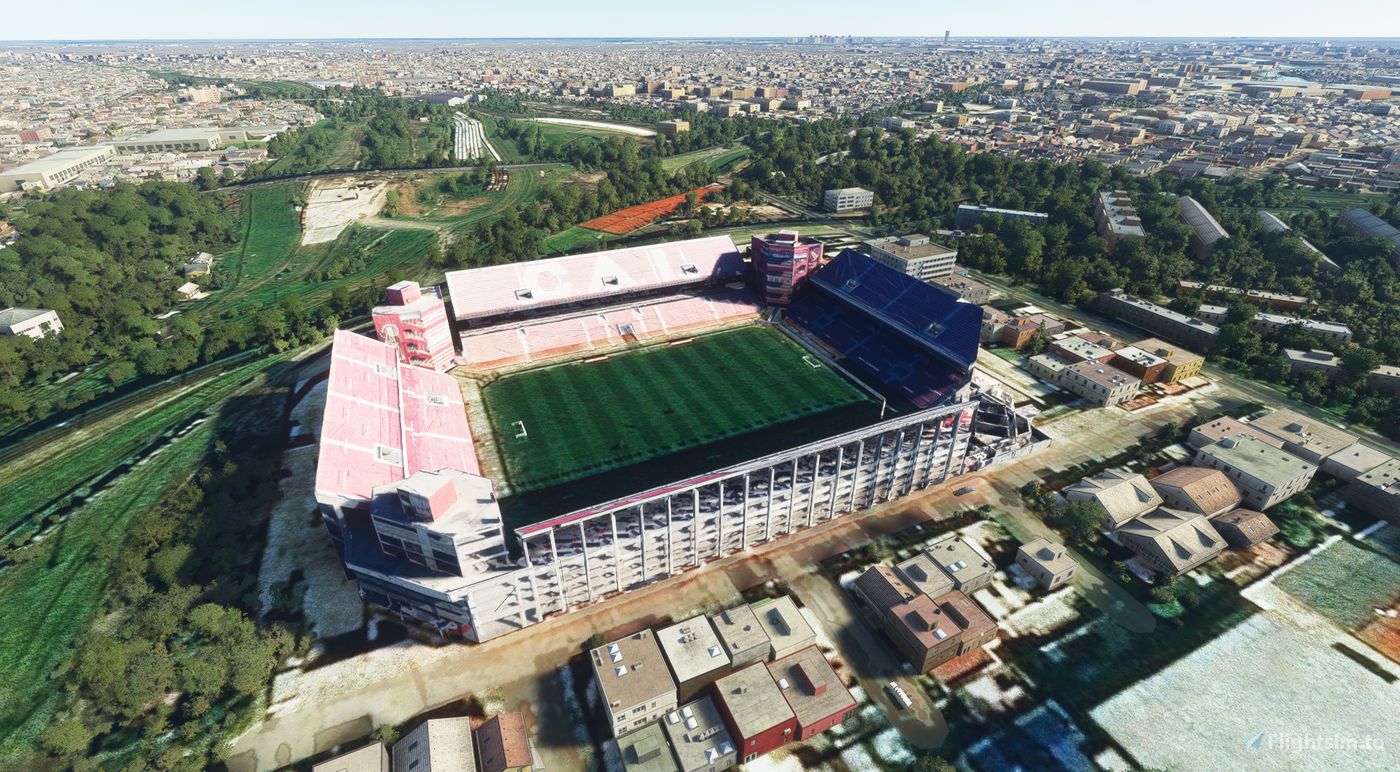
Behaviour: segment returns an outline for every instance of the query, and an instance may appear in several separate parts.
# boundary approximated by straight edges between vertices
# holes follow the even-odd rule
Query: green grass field
[[[682,347],[653,346],[625,353],[598,364],[569,363],[513,374],[485,387],[483,396],[512,487],[521,491],[560,483],[812,415],[868,399],[857,388],[826,367],[812,368],[803,358],[806,352],[775,329],[755,326],[710,334]],[[528,437],[518,438],[517,421],[523,421]]]
[[[1388,608],[1400,592],[1400,565],[1381,554],[1342,541],[1332,545],[1277,579],[1276,585],[1347,629],[1356,630],[1375,618],[1374,608]]]
[[[708,163],[711,167],[721,171],[751,154],[751,148],[744,147],[736,149],[717,147],[668,157],[662,160],[663,169],[669,173],[673,173],[678,170],[695,163],[702,162]]]

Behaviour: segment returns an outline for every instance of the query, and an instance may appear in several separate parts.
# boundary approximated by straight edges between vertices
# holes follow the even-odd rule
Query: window
[[[419,765],[419,761],[420,760],[416,759],[408,765],[408,769],[411,770],[415,769]]]
[[[415,741],[408,746],[408,751],[412,751],[419,745],[419,741]]]

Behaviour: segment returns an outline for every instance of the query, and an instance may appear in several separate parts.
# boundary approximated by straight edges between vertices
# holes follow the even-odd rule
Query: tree
[[[381,724],[370,733],[370,739],[381,742],[386,746],[392,746],[399,736],[397,731],[394,726],[387,724]]]
[[[72,718],[55,721],[40,733],[39,742],[44,749],[58,756],[75,756],[85,752],[91,743],[95,733],[80,720]]]
[[[926,755],[918,758],[908,766],[908,772],[956,772],[955,768],[946,760],[940,756],[932,755]]]
[[[1047,519],[1053,527],[1070,529],[1080,541],[1087,540],[1100,525],[1102,521],[1103,511],[1096,505],[1090,502],[1074,501],[1067,504],[1054,511],[1051,516]]]

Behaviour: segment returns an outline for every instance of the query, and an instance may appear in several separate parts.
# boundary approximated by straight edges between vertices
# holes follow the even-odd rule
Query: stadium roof
[[[317,473],[316,491],[369,501],[375,487],[406,478],[419,470],[450,469],[477,475],[481,474],[473,446],[460,389],[453,377],[425,369],[398,363],[396,348],[353,332],[337,331],[334,338]]]
[[[446,277],[457,320],[463,320],[611,295],[621,295],[640,290],[747,276],[747,267],[730,236],[715,236],[706,238],[479,268],[448,273]]]
[[[908,338],[964,369],[971,368],[977,357],[982,313],[981,308],[851,249],[845,249],[812,277],[813,283],[901,331]]]

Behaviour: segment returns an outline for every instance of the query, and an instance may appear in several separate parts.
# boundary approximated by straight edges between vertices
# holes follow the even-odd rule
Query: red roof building
[[[440,289],[436,287],[421,289],[417,282],[403,281],[386,288],[388,304],[374,307],[372,314],[378,340],[397,348],[400,362],[441,372],[453,367],[454,351],[450,327]]]
[[[810,646],[796,653],[767,664],[767,668],[796,717],[797,727],[794,740],[805,740],[854,716],[856,701],[827,660],[816,646]]]
[[[798,727],[797,717],[767,668],[767,663],[756,663],[715,682],[715,701],[734,740],[742,763],[747,763],[793,740]]]

